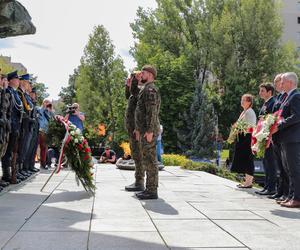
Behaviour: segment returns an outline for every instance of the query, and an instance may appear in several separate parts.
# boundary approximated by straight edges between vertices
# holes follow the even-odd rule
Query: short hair
[[[287,72],[283,74],[282,77],[283,78],[288,80],[289,81],[293,82],[296,87],[298,86],[298,77],[296,73],[292,72]]]
[[[281,80],[283,75],[283,73],[280,73],[276,75],[274,79],[274,83],[275,83]]]
[[[259,88],[260,87],[261,88],[265,88],[268,93],[270,90],[273,96],[274,92],[275,89],[273,84],[269,82],[265,83],[260,84]]]
[[[45,98],[43,101],[43,105],[45,102],[48,102],[52,103],[50,99],[49,98]]]
[[[252,97],[254,96],[248,93],[247,93],[243,95],[242,98],[245,97],[247,101],[251,103],[250,107],[252,107],[253,103],[253,99],[255,99]]]
[[[79,109],[79,104],[77,103],[73,103],[72,106],[74,107],[78,107]]]

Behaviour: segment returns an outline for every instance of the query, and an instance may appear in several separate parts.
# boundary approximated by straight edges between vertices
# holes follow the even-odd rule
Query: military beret
[[[20,76],[20,80],[24,80],[29,81],[30,79],[30,75],[29,74],[25,74]]]
[[[8,81],[9,81],[16,78],[18,79],[19,77],[17,73],[17,71],[14,71],[7,74],[7,76]]]
[[[157,76],[157,72],[155,68],[156,67],[154,67],[151,65],[145,65],[144,67],[143,65],[142,71],[146,71],[152,73],[155,79]]]

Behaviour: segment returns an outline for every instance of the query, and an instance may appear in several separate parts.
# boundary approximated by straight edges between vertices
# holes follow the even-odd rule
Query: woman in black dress
[[[236,141],[233,160],[231,171],[233,172],[245,174],[245,179],[242,183],[237,186],[240,188],[251,188],[253,180],[254,168],[253,155],[251,149],[251,133],[245,133],[247,134],[240,133],[238,136],[238,140]],[[253,100],[253,96],[249,94],[244,94],[241,99],[241,106],[243,107],[243,111],[240,115],[238,120],[243,120],[248,123],[250,127],[254,127],[256,124],[256,115],[252,108]]]

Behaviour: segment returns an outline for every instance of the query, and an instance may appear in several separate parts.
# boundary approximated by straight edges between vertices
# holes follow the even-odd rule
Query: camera
[[[76,107],[75,107],[71,105],[69,106],[67,106],[67,108],[66,112],[70,114],[74,114],[76,111]]]

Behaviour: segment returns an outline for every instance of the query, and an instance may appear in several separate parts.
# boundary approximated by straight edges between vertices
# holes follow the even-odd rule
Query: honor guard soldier
[[[21,126],[22,117],[23,111],[23,105],[21,100],[18,95],[17,90],[19,86],[19,77],[16,70],[7,75],[8,82],[9,80],[7,91],[9,95],[11,102],[12,107],[11,118],[11,131],[9,136],[9,140],[6,152],[2,159],[2,165],[3,173],[2,180],[9,182],[13,184],[19,183],[21,181],[17,176],[16,161],[18,145],[19,134]]]
[[[30,76],[29,74],[25,74],[21,76],[20,77],[20,84],[18,89],[18,93],[21,100],[24,108],[24,112],[22,117],[22,121],[19,139],[18,155],[17,160],[17,164],[20,178],[24,178],[22,176],[26,178],[30,176],[33,172],[29,171],[29,169],[25,168],[24,165],[24,161],[28,153],[28,151],[32,136],[31,125],[31,113],[33,109],[33,104],[30,97],[28,92],[30,87],[29,80],[30,80]]]
[[[140,149],[142,153],[142,163],[145,168],[146,172],[146,190],[135,195],[141,200],[148,199],[157,199],[158,197],[157,193],[158,183],[158,163],[156,155],[156,144],[157,138],[160,132],[160,128],[159,113],[161,98],[157,88],[155,85],[154,81],[156,77],[156,70],[152,65],[147,65],[142,68],[142,82],[144,84],[140,91],[138,95],[137,106],[135,112],[135,132],[136,138],[139,142]]]
[[[126,99],[127,97],[128,101],[125,118],[125,123],[127,131],[129,136],[129,140],[132,157],[135,163],[135,182],[132,184],[125,187],[125,191],[144,191],[145,187],[144,186],[144,182],[145,170],[142,164],[142,157],[141,152],[139,146],[139,142],[135,138],[134,132],[135,128],[135,112],[137,104],[138,95],[140,90],[139,87],[139,83],[141,79],[141,72],[135,72],[130,75],[126,82],[125,89]]]
[[[1,159],[4,155],[6,151],[8,143],[10,130],[10,125],[11,107],[11,103],[9,98],[10,96],[7,92],[8,83],[7,78],[7,76],[2,74],[1,76],[0,74],[0,157]],[[2,180],[1,179],[0,184],[0,191],[5,187],[9,185],[9,182]]]
[[[31,101],[33,105],[33,108],[31,112],[29,130],[30,128],[31,138],[25,159],[23,163],[23,168],[32,172],[37,172],[40,170],[37,168],[35,168],[35,157],[38,145],[39,127],[38,117],[37,104],[36,89],[30,85],[29,93]]]

